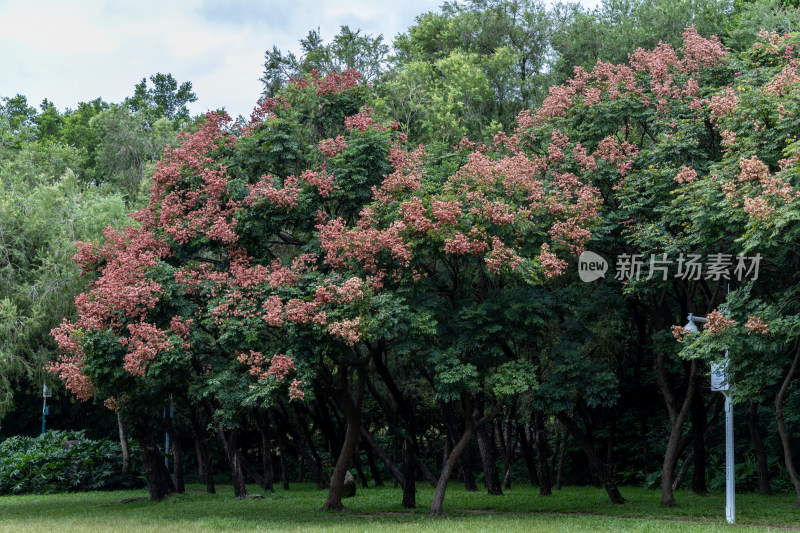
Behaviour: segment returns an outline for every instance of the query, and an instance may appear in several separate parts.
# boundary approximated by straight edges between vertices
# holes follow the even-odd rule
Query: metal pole
[[[46,424],[45,420],[46,416],[47,399],[43,395],[43,399],[42,420],[42,426],[41,433],[44,434],[46,430]]]
[[[726,519],[728,523],[735,524],[735,474],[734,451],[733,426],[733,408],[731,391],[729,390],[724,392],[725,396],[726,434]],[[727,361],[727,350],[726,352],[726,363]]]

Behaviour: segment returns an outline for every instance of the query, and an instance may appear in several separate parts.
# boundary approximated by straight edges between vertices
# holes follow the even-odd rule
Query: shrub
[[[53,430],[34,438],[19,436],[11,437],[0,443],[0,494],[49,493],[70,491],[103,490],[139,487],[143,485],[142,480],[133,475],[121,475],[122,457],[120,444],[109,440],[93,440],[86,438],[83,431],[57,431]],[[68,450],[61,447],[68,441],[74,441]]]

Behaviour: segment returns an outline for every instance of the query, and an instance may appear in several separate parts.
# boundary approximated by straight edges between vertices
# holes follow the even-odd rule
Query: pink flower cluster
[[[721,312],[715,310],[708,314],[706,324],[704,330],[709,332],[711,334],[718,334],[723,332],[728,328],[734,325],[735,321],[731,319],[727,319]]]
[[[746,327],[748,331],[748,335],[753,333],[760,334],[769,334],[769,328],[767,324],[760,318],[752,315],[750,315],[746,324]]]
[[[671,329],[672,333],[674,337],[678,342],[682,342],[684,337],[689,333],[689,330],[681,326],[677,325],[673,325]]]
[[[345,319],[341,321],[328,323],[328,333],[339,337],[347,344],[351,346],[355,345],[361,337],[361,333],[359,329],[360,325],[360,316],[352,320]]]
[[[678,184],[687,183],[692,183],[696,179],[697,175],[696,171],[690,167],[682,166],[677,174],[674,179]]]
[[[754,197],[744,197],[744,210],[752,219],[759,220],[766,220],[774,213],[775,209],[763,196],[758,196]]]
[[[767,179],[770,175],[770,171],[766,164],[759,160],[756,156],[752,156],[750,159],[740,158],[739,162],[740,172],[738,175],[738,179],[743,182],[756,181],[762,181]]]
[[[298,400],[303,401],[305,397],[304,392],[301,387],[305,382],[295,379],[290,383],[289,394],[290,400]]]
[[[346,131],[350,131],[355,130],[363,132],[371,129],[377,131],[385,131],[388,129],[381,124],[375,121],[373,117],[374,109],[366,105],[361,108],[358,114],[345,118],[345,125]]]
[[[551,252],[548,243],[542,244],[539,256],[539,262],[543,269],[546,277],[553,278],[561,275],[567,269],[567,264],[565,260],[558,258],[555,254]]]
[[[297,206],[300,190],[295,176],[289,176],[285,179],[281,188],[275,187],[275,178],[270,175],[264,175],[254,184],[248,185],[250,193],[244,200],[244,204],[251,206],[261,205],[265,201],[277,207],[283,208],[287,210]]]
[[[328,198],[333,190],[336,189],[335,180],[334,176],[328,174],[323,170],[315,171],[308,169],[301,174],[300,179],[311,186],[316,187],[321,197]]]
[[[331,138],[320,141],[318,144],[319,149],[323,156],[330,158],[344,151],[347,147],[347,143],[345,139],[341,134],[335,138]]]
[[[134,376],[143,377],[150,362],[156,357],[159,352],[165,352],[172,349],[172,344],[167,336],[166,332],[151,324],[144,322],[128,324],[127,328],[131,337],[120,337],[120,343],[128,347],[128,352],[124,358],[124,369]]]

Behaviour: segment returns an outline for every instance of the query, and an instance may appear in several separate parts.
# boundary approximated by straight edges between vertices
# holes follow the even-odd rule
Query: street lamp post
[[[728,373],[729,353],[726,349],[723,364],[711,363],[711,390],[723,392],[725,399],[725,407],[726,463],[726,521],[731,524],[735,524],[735,480],[734,476],[735,470],[733,436],[733,406]],[[708,319],[689,314],[685,330],[697,332],[698,330],[696,323],[705,323]]]
[[[48,415],[50,411],[49,407],[47,404],[47,398],[51,396],[51,392],[49,388],[46,384],[43,384],[42,393],[43,402],[42,413],[42,426],[41,433],[44,434],[46,430],[46,415]]]

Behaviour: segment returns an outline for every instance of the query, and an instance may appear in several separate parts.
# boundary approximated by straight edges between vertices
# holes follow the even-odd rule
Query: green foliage
[[[91,440],[86,438],[82,431],[51,431],[34,438],[18,436],[8,438],[0,444],[0,494],[53,493],[71,491],[106,490],[137,488],[141,486],[141,481],[133,475],[120,475],[122,464],[121,449],[119,443],[106,440]],[[71,446],[68,450],[61,447],[69,442]]]
[[[189,111],[185,104],[197,101],[197,97],[192,88],[192,83],[188,81],[179,85],[171,74],[158,73],[149,77],[152,87],[148,86],[147,79],[143,78],[140,83],[136,85],[134,95],[125,99],[125,105],[134,113],[140,114],[144,117],[145,123],[148,127],[153,126],[157,120],[163,117],[176,124],[181,125],[188,122],[190,118]]]
[[[273,97],[293,79],[302,79],[313,71],[321,75],[353,69],[362,74],[364,81],[374,81],[383,73],[389,48],[383,41],[383,35],[374,36],[362,33],[359,29],[353,31],[346,25],[340,27],[340,31],[329,44],[324,44],[319,29],[309,31],[306,37],[300,40],[301,54],[299,58],[292,52],[284,53],[276,47],[265,52],[264,74],[260,80],[263,84],[265,97]]]

